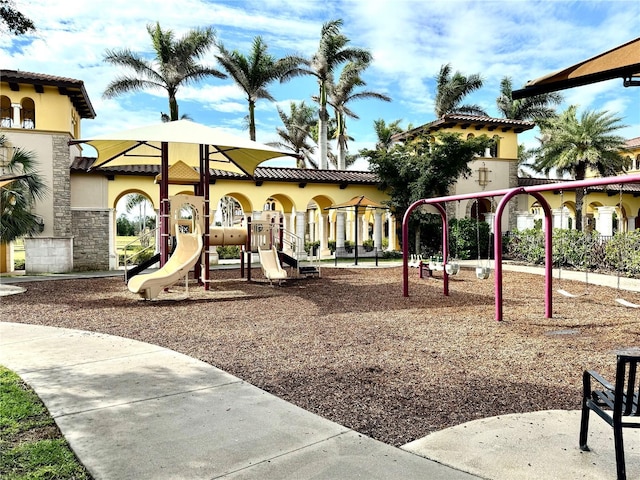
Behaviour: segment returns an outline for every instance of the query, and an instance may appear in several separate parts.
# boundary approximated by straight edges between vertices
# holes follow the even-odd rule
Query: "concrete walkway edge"
[[[96,479],[297,479],[440,479],[469,480],[478,477],[375,440],[297,407],[208,364],[164,348],[128,339],[97,333],[24,324],[1,322],[0,327],[0,363],[18,373],[40,396],[78,457]]]

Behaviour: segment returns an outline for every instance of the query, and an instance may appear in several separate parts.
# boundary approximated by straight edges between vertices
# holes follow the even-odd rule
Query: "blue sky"
[[[347,121],[348,133],[356,140],[350,143],[350,152],[375,145],[374,120],[382,117],[387,123],[401,118],[403,127],[420,125],[434,120],[435,76],[445,62],[464,74],[481,73],[485,86],[466,100],[481,105],[492,115],[499,116],[495,103],[501,78],[511,76],[515,89],[532,79],[611,49],[640,35],[640,3],[636,0],[580,1],[506,0],[502,1],[432,0],[230,0],[226,1],[88,0],[16,0],[16,7],[34,21],[39,32],[24,38],[0,36],[0,65],[4,68],[64,76],[83,80],[98,117],[83,121],[83,138],[159,122],[161,112],[169,112],[165,91],[132,94],[108,100],[101,97],[105,87],[119,72],[101,60],[106,49],[128,48],[152,56],[150,42],[145,26],[156,21],[180,35],[193,27],[214,26],[218,39],[228,48],[248,52],[254,36],[261,35],[274,55],[297,54],[309,57],[316,51],[322,22],[339,18],[344,20],[343,32],[351,39],[351,45],[371,50],[374,60],[364,77],[368,89],[390,95],[392,103],[364,99],[351,105],[361,119]],[[230,80],[214,79],[181,89],[178,93],[180,112],[189,114],[194,121],[249,137],[243,121],[248,109],[242,93]],[[640,88],[623,88],[619,79],[564,91],[565,99],[562,109],[573,103],[584,109],[608,110],[619,115],[627,126],[621,133],[626,138],[640,137]],[[310,100],[317,91],[316,80],[310,77],[273,85],[270,92],[287,112],[290,101]],[[266,142],[276,140],[275,129],[281,125],[274,102],[259,101],[257,109],[257,141]],[[521,142],[535,146],[535,131],[521,136]],[[213,51],[203,61],[215,66]],[[354,168],[367,169],[367,162],[359,161]],[[294,166],[292,161],[278,161],[277,165]]]

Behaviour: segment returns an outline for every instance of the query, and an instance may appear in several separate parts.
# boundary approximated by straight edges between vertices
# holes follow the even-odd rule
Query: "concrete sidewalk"
[[[292,405],[210,365],[167,349],[123,338],[88,332],[12,323],[0,323],[0,362],[20,375],[41,397],[77,455],[96,479],[207,479],[222,478],[245,479],[449,479],[470,480],[477,477],[372,439]]]
[[[578,449],[579,412],[549,411],[509,415],[478,420],[434,433],[397,449],[294,406],[208,364],[158,346],[103,334],[14,323],[0,323],[0,363],[17,372],[43,399],[69,443],[95,479],[209,479],[220,478],[247,479],[460,479],[531,480],[616,479],[612,429],[593,414],[590,426],[589,453]],[[640,430],[624,430],[627,478],[640,478]]]

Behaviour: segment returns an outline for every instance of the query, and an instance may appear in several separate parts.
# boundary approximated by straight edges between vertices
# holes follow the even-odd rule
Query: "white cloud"
[[[64,0],[33,0],[17,4],[38,26],[36,37],[12,38],[0,45],[0,63],[2,67],[82,79],[98,115],[96,119],[83,122],[84,132],[90,134],[159,121],[159,112],[168,110],[165,91],[125,95],[109,101],[101,98],[105,87],[119,72],[101,61],[107,48],[126,48],[152,56],[146,25],[156,21],[179,36],[194,27],[213,26],[227,48],[247,51],[255,35],[262,35],[275,56],[297,53],[308,57],[317,49],[321,25],[329,19],[343,18],[343,31],[351,40],[351,45],[370,49],[375,60],[366,74],[367,88],[391,95],[393,103],[366,101],[352,105],[362,119],[349,122],[349,131],[359,142],[373,138],[372,123],[377,118],[417,125],[433,120],[434,78],[442,64],[447,63],[464,74],[481,73],[486,85],[466,101],[481,104],[493,115],[501,77],[511,75],[515,89],[532,79],[601,53],[631,39],[632,32],[640,32],[640,1],[594,1],[584,2],[464,0],[353,0],[345,1],[255,0],[184,0],[180,2],[158,2],[154,0],[76,0],[71,11]],[[177,95],[181,111],[204,123],[225,126],[244,136],[249,135],[243,127],[247,110],[246,99],[231,80],[213,80],[182,88]],[[629,126],[625,131],[628,137],[639,136],[640,113],[639,104],[640,89],[623,89],[619,80],[564,91],[565,107],[573,102],[585,108],[618,112]],[[313,104],[310,97],[318,91],[314,78],[297,78],[284,85],[274,85],[271,90],[281,107],[288,111],[289,98]],[[274,103],[259,101],[257,110],[258,138],[271,141],[280,122]],[[215,64],[213,51],[203,61]]]

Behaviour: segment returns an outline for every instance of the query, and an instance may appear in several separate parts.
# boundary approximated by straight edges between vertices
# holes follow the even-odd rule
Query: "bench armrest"
[[[606,390],[614,391],[615,387],[608,381],[598,373],[597,372],[592,370],[587,370],[589,371],[585,371],[585,376],[588,375],[593,378],[599,383],[604,386]]]

